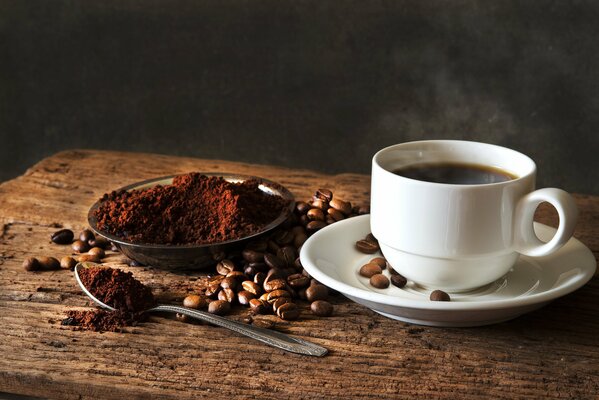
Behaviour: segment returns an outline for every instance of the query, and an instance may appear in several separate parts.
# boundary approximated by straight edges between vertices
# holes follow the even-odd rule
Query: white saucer
[[[410,282],[402,289],[392,286],[386,289],[376,289],[369,284],[368,279],[359,275],[358,271],[361,266],[380,254],[369,255],[358,252],[355,248],[355,242],[370,233],[370,215],[364,215],[335,223],[314,234],[304,244],[300,254],[302,265],[310,275],[322,283],[340,292],[350,299],[390,318],[416,324],[435,326],[458,327],[487,325],[511,319],[541,307],[553,300],[577,290],[592,278],[596,269],[596,261],[591,251],[579,241],[573,238],[563,247],[552,255],[539,258],[520,256],[513,268],[502,278],[484,287],[465,293],[451,294],[451,302],[434,302],[429,300],[430,291]],[[547,240],[553,236],[555,229],[535,222],[535,230],[540,239]]]

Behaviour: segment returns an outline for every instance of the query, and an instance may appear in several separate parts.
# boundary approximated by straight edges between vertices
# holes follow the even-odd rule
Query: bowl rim
[[[211,177],[221,177],[229,182],[241,182],[254,179],[260,182],[259,189],[266,193],[273,193],[282,197],[288,201],[288,205],[273,221],[266,225],[259,231],[243,237],[226,241],[201,244],[157,244],[132,242],[117,236],[101,230],[97,226],[97,220],[94,213],[99,207],[103,203],[101,199],[96,201],[89,209],[87,217],[88,223],[93,232],[118,245],[141,248],[148,248],[169,250],[207,248],[217,246],[234,244],[243,241],[256,237],[277,227],[286,220],[293,211],[295,204],[295,199],[292,193],[285,187],[278,183],[258,176],[230,173],[208,172],[198,172],[199,174]],[[185,175],[187,173],[183,173],[153,178],[133,183],[114,190],[115,191],[129,191],[143,187],[147,188],[158,186],[157,182],[167,180],[171,180],[177,176]]]

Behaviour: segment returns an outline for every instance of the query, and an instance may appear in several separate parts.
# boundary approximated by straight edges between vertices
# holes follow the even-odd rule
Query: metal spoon
[[[244,324],[221,317],[205,312],[184,307],[167,305],[159,305],[145,311],[148,312],[170,312],[183,314],[187,316],[219,326],[223,327],[267,344],[290,352],[313,356],[324,356],[329,351],[325,348],[304,340],[297,338],[275,331]],[[115,312],[114,308],[102,302],[94,296],[91,293],[83,284],[79,276],[79,269],[88,267],[87,263],[78,263],[74,270],[76,279],[83,292],[99,306]]]

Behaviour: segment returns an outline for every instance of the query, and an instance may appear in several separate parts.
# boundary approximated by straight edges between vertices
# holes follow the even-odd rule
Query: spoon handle
[[[327,349],[310,342],[275,331],[257,327],[241,323],[221,317],[202,311],[190,309],[185,307],[166,305],[160,305],[149,310],[149,312],[169,312],[180,313],[196,319],[211,323],[211,324],[223,327],[267,344],[290,352],[313,356],[323,356],[327,354]]]

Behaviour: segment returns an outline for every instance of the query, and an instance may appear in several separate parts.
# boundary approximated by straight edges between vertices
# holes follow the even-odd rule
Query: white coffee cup
[[[466,291],[491,283],[507,273],[521,254],[535,257],[548,255],[560,248],[573,235],[578,213],[573,197],[561,189],[550,188],[535,190],[536,166],[532,159],[516,151],[495,145],[465,141],[443,140],[431,140],[404,143],[382,149],[374,155],[372,163],[371,204],[371,231],[378,240],[383,254],[395,270],[407,278],[424,287],[454,292]],[[479,184],[455,184],[435,183],[407,178],[391,172],[410,165],[443,162],[477,164],[501,169],[515,175],[515,179],[497,183]],[[547,244],[538,239],[533,228],[533,214],[541,202],[548,202],[554,206],[559,216],[559,226],[554,237]]]

